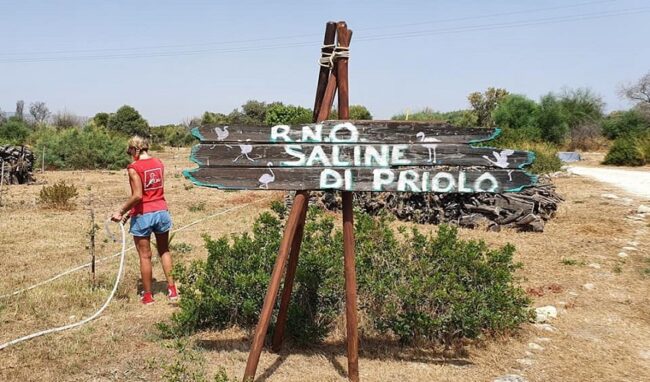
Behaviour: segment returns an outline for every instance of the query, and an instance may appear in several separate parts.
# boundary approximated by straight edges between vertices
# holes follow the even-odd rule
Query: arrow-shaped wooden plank
[[[437,167],[425,168],[416,168],[402,167],[398,169],[373,168],[279,168],[270,163],[266,168],[202,168],[184,171],[185,176],[198,185],[223,189],[302,190],[388,191],[456,193],[491,192],[495,193],[516,192],[536,182],[536,177],[521,170],[491,169],[470,169],[456,168],[442,169]]]
[[[206,125],[193,129],[193,134],[204,143],[236,143],[240,142],[263,143],[286,143],[305,142],[336,143],[432,143],[476,143],[493,139],[500,133],[499,129],[475,128],[462,128],[443,123],[414,122],[406,121],[325,121],[319,124],[264,126],[214,125]]]
[[[473,166],[518,169],[532,163],[534,156],[531,152],[524,151],[504,150],[485,147],[473,147],[468,145],[423,143],[407,144],[304,144],[256,144],[249,142],[234,144],[206,144],[196,145],[192,151],[191,160],[204,167],[254,167],[265,166],[269,161],[280,167],[381,167],[408,166]]]

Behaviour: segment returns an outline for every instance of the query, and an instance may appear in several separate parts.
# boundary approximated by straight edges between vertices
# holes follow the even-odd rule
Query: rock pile
[[[20,146],[0,145],[0,168],[4,163],[4,184],[20,184],[29,183],[34,181],[32,173],[35,157],[32,151],[25,146]]]

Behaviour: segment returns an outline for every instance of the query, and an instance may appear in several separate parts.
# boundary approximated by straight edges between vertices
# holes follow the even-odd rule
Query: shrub
[[[641,138],[630,136],[624,136],[616,139],[614,143],[607,154],[603,163],[606,164],[617,165],[638,166],[645,165],[647,158],[645,157],[642,143],[643,139]]]
[[[509,128],[513,130],[528,131],[527,135],[529,140],[536,140],[541,136],[541,132],[538,131],[535,118],[538,112],[538,105],[533,101],[521,95],[511,94],[505,97],[499,104],[494,111],[492,117],[496,126],[503,128]]]
[[[449,123],[455,126],[466,127],[476,127],[478,123],[478,117],[472,110],[461,110],[446,112],[438,112],[428,108],[424,109],[408,115],[404,114],[398,114],[391,117],[392,120],[405,120],[407,119],[413,121],[437,121]]]
[[[268,106],[266,111],[264,123],[269,126],[273,126],[281,124],[295,125],[300,124],[312,122],[312,110],[299,106],[289,105],[285,105],[281,103],[274,103]]]
[[[73,128],[56,131],[52,129],[43,129],[31,137],[35,144],[37,153],[45,151],[45,161],[47,166],[59,169],[109,169],[113,170],[123,168],[129,163],[130,159],[126,153],[127,139],[121,135],[113,134],[102,128],[87,127],[82,129]]]
[[[537,110],[537,114],[535,117],[537,126],[541,132],[542,137],[544,141],[559,144],[563,143],[569,130],[567,119],[563,111],[562,106],[558,100],[551,94],[542,97]]]
[[[63,180],[62,180],[50,186],[43,186],[40,192],[39,198],[42,205],[49,208],[64,209],[70,209],[74,206],[71,202],[72,199],[78,195],[76,187],[72,184],[68,184]]]
[[[535,159],[532,165],[526,169],[535,174],[543,174],[561,171],[562,163],[557,155],[558,149],[555,145],[548,143],[541,142],[541,140],[533,140],[529,139],[534,132],[528,128],[520,129],[516,129],[504,128],[501,135],[496,140],[492,141],[484,142],[482,146],[493,146],[499,148],[506,148],[531,151],[535,154]]]
[[[605,136],[610,139],[615,139],[622,136],[639,134],[650,130],[650,120],[646,118],[643,114],[636,110],[630,110],[628,111],[619,111],[610,113],[602,122],[602,130]]]
[[[128,105],[125,105],[121,107],[114,113],[109,116],[107,123],[107,129],[124,134],[128,136],[139,135],[145,137],[149,135],[149,126],[147,122],[136,109]]]
[[[175,147],[183,147],[192,145],[196,140],[188,129],[181,125],[166,125],[162,126],[158,126],[151,128],[151,141],[153,145],[163,145]]]
[[[20,145],[25,144],[28,138],[30,131],[25,122],[12,118],[11,118],[6,122],[0,125],[0,144],[5,144]]]
[[[485,243],[459,240],[456,229],[442,226],[437,236],[426,236],[416,231],[403,231],[401,240],[390,227],[391,220],[387,217],[374,218],[364,214],[356,214],[356,235],[357,267],[360,308],[365,313],[367,329],[376,333],[396,335],[405,343],[421,339],[440,341],[448,344],[463,338],[475,338],[484,333],[496,333],[514,329],[528,318],[527,300],[522,290],[514,285],[513,273],[518,266],[512,262],[513,246],[490,250]],[[194,261],[188,266],[177,265],[175,269],[184,297],[180,303],[180,310],[173,315],[171,325],[158,325],[166,335],[186,334],[204,328],[222,329],[234,325],[250,328],[256,325],[281,239],[282,224],[279,218],[285,212],[276,204],[276,216],[266,212],[261,214],[254,225],[252,235],[247,233],[216,239],[205,238],[209,254],[207,261]],[[299,343],[315,342],[323,339],[330,331],[335,321],[344,311],[344,284],[342,266],[342,232],[334,229],[334,218],[313,207],[309,212],[288,317],[286,334]]]

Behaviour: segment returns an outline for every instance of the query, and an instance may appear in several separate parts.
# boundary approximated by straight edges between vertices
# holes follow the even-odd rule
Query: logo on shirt
[[[159,189],[163,187],[163,183],[162,170],[161,168],[153,168],[155,169],[145,170],[144,173],[144,191]]]

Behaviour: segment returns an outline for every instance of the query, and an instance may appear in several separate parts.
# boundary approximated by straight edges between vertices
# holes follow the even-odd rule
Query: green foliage
[[[107,125],[108,129],[114,131],[122,133],[128,136],[138,135],[144,137],[149,137],[149,127],[147,122],[136,109],[128,105],[125,105],[121,107],[114,113],[109,116]]]
[[[312,122],[312,110],[299,106],[289,105],[285,105],[281,103],[273,103],[268,107],[266,111],[264,123],[269,126],[273,126],[281,124],[294,125],[308,123]]]
[[[605,136],[610,139],[615,139],[623,136],[639,134],[650,130],[650,120],[637,110],[630,110],[628,111],[618,111],[610,113],[602,122],[602,130]]]
[[[349,120],[372,120],[373,118],[370,112],[365,106],[361,105],[350,105],[349,108]],[[338,114],[338,110],[334,107],[329,114],[328,119],[333,120],[339,119]]]
[[[0,144],[22,145],[25,144],[27,140],[30,133],[30,130],[24,121],[19,120],[14,118],[10,118],[7,122],[0,124]]]
[[[215,113],[206,111],[202,116],[201,121],[201,125],[206,124],[228,124],[229,122],[228,116],[222,113]]]
[[[234,124],[251,125],[255,125],[259,126],[264,125],[267,108],[273,104],[269,105],[264,102],[255,100],[250,100],[241,106],[241,112],[238,108],[234,110],[227,116],[229,123]]]
[[[607,154],[603,163],[605,164],[631,166],[641,166],[648,162],[650,158],[646,153],[650,153],[650,139],[647,137],[634,136],[630,135],[627,135],[617,138]]]
[[[207,382],[208,378],[205,371],[206,365],[205,357],[201,353],[191,346],[187,340],[183,339],[175,339],[172,344],[166,346],[174,349],[177,353],[170,359],[173,361],[163,363],[163,380],[167,382]],[[234,382],[235,380],[229,378],[224,368],[220,367],[212,380],[215,382]]]
[[[108,124],[110,116],[109,114],[104,112],[99,112],[101,113],[97,113],[93,118],[92,121],[96,127],[100,127],[104,128],[108,127]]]
[[[549,94],[542,97],[537,110],[536,123],[539,130],[544,141],[557,144],[563,143],[569,131],[567,120],[561,104],[553,94]]]
[[[45,162],[47,166],[57,169],[122,169],[131,161],[126,153],[127,139],[120,135],[113,134],[102,128],[87,127],[80,129],[74,128],[61,130],[43,129],[36,132],[31,138],[35,144],[37,153],[45,151]]]
[[[151,143],[165,146],[180,147],[190,146],[196,142],[196,140],[192,135],[189,129],[181,125],[165,125],[161,126],[156,126],[151,128]]]
[[[40,192],[39,197],[40,202],[44,207],[59,209],[70,209],[75,206],[71,202],[72,199],[78,195],[76,187],[72,184],[68,184],[63,180],[62,180],[50,186],[43,186]]]
[[[416,231],[402,232],[400,240],[390,226],[389,217],[374,218],[364,214],[357,214],[355,223],[359,299],[369,330],[396,335],[404,342],[426,339],[449,343],[465,338],[475,338],[484,333],[495,333],[514,329],[528,318],[527,300],[522,290],[514,285],[513,273],[519,267],[512,262],[513,246],[492,250],[484,242],[460,241],[454,228],[442,226],[437,236],[426,236]],[[245,233],[215,240],[205,237],[209,254],[207,261],[194,261],[188,266],[177,265],[174,272],[181,285],[183,298],[180,302],[180,310],[173,315],[171,325],[158,325],[166,335],[188,334],[199,329],[222,329],[235,325],[245,328],[252,328],[257,322],[281,239],[282,223],[278,217],[266,212],[258,217],[251,234]],[[312,343],[323,339],[331,330],[335,321],[344,311],[342,259],[342,232],[334,229],[334,218],[313,207],[308,214],[288,318],[286,334],[298,343]],[[275,214],[282,216],[285,211],[280,205],[274,205]]]
[[[604,103],[600,97],[587,88],[578,88],[580,89],[566,90],[558,98],[565,121],[571,131],[576,128],[586,123],[593,123],[601,120],[603,116]]]
[[[476,127],[478,123],[476,114],[469,110],[460,110],[448,112],[438,112],[429,108],[425,108],[412,114],[398,114],[391,117],[392,120],[406,120],[406,119],[414,121],[435,121],[444,122],[461,127]]]
[[[499,105],[495,109],[493,115],[493,119],[496,126],[504,129],[506,128],[511,129],[514,133],[516,132],[521,139],[536,141],[541,139],[541,133],[536,125],[536,117],[538,113],[538,105],[533,101],[522,95],[511,94],[505,97]]]
[[[489,87],[484,93],[476,92],[471,93],[468,97],[470,103],[477,118],[478,125],[485,127],[493,127],[494,125],[492,114],[499,104],[505,100],[509,93],[504,89]]]

